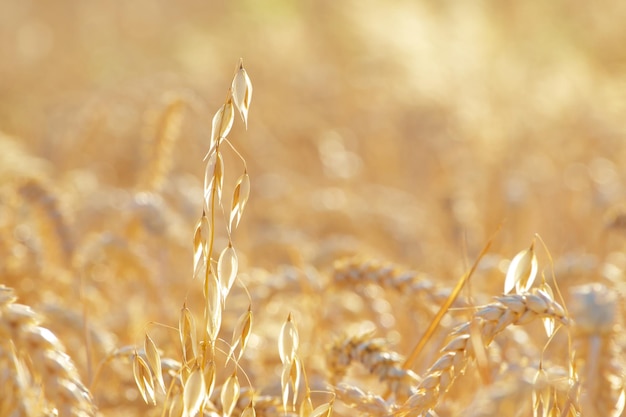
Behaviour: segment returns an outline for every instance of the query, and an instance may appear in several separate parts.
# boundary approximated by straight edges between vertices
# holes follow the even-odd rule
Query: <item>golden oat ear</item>
[[[334,399],[330,401],[330,402],[322,404],[316,408],[316,409],[311,412],[310,417],[329,417],[332,413],[332,408],[334,403]]]
[[[207,155],[204,160],[215,150],[223,139],[228,136],[233,125],[234,117],[234,111],[232,97],[229,96],[226,102],[215,114],[212,120],[212,131],[210,139],[210,146]]]
[[[278,341],[279,353],[280,358],[283,365],[290,364],[293,360],[299,347],[299,338],[297,329],[293,321],[291,313],[289,313],[287,319],[282,326]]]
[[[238,179],[233,194],[229,224],[230,231],[232,232],[233,228],[237,228],[248,200],[250,193],[250,181],[248,173],[245,171]]]
[[[220,393],[221,398],[223,413],[223,417],[230,417],[234,410],[240,395],[240,386],[236,370],[227,379],[222,386],[221,395]]]
[[[205,280],[205,317],[206,327],[205,331],[209,341],[210,341],[213,346],[217,339],[222,320],[222,298],[220,286],[215,273],[209,273]]]
[[[206,387],[206,398],[210,398],[214,390],[216,382],[217,374],[216,376],[217,371],[215,362],[212,360],[208,361],[203,370],[204,375],[204,379]]]
[[[256,412],[253,405],[252,400],[246,407],[243,412],[242,411],[241,417],[256,417]]]
[[[222,156],[220,151],[217,148],[209,157],[206,165],[204,186],[205,210],[208,214],[212,212],[213,201],[216,195],[218,204],[221,204],[221,200],[224,177],[224,166]]]
[[[251,330],[253,321],[253,314],[251,310],[251,306],[249,306],[247,312],[240,316],[234,329],[228,359],[233,358],[237,362],[240,360],[246,347],[249,338],[251,334]],[[240,346],[239,353],[235,356],[235,350]]]
[[[196,416],[203,407],[206,397],[206,386],[202,369],[195,365],[194,368],[187,379],[184,384],[183,397],[183,408],[184,406],[183,416],[188,417]]]
[[[538,268],[538,264],[534,248],[534,240],[528,249],[522,250],[512,259],[507,272],[505,280],[504,293],[508,294],[515,288],[518,295],[529,291],[536,277]]]
[[[166,393],[165,385],[162,373],[161,358],[157,348],[154,342],[146,332],[144,344],[144,349],[146,356],[147,361],[158,384],[164,394]]]
[[[136,351],[133,360],[133,373],[136,384],[144,401],[149,404],[156,405],[155,390],[152,372],[146,362]]]
[[[248,113],[251,101],[253,88],[251,81],[246,71],[243,66],[243,59],[241,59],[235,76],[233,80],[231,88],[234,101],[247,130],[248,118]]]
[[[313,405],[311,399],[310,391],[307,390],[305,397],[301,403],[298,413],[299,417],[310,417],[314,410]]]
[[[278,340],[278,345],[279,355],[283,366],[281,376],[281,382],[283,406],[286,411],[289,394],[289,390],[290,382],[293,389],[293,403],[296,404],[297,390],[298,388],[297,383],[299,382],[300,362],[297,358],[297,352],[299,345],[299,337],[297,329],[292,317],[290,312],[281,329]]]
[[[238,269],[238,260],[236,252],[230,241],[228,246],[223,250],[218,259],[217,268],[217,274],[221,289],[222,303],[225,304],[226,299],[237,277]]]
[[[204,211],[196,226],[193,243],[194,250],[193,265],[194,266],[193,277],[195,279],[206,274],[207,263],[209,247],[208,246],[208,239],[210,238],[211,228],[209,221]]]
[[[179,323],[179,333],[182,350],[183,362],[183,367],[185,367],[197,357],[196,344],[196,329],[194,316],[186,305],[184,305],[180,312]]]

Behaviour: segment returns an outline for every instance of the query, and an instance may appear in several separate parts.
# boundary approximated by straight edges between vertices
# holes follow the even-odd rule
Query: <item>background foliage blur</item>
[[[147,320],[169,321],[187,293],[192,267],[191,238],[202,203],[203,156],[207,151],[211,117],[221,104],[238,60],[242,56],[255,90],[247,133],[237,123],[230,137],[247,160],[253,190],[248,208],[234,239],[246,267],[274,269],[283,264],[312,265],[324,271],[339,257],[355,254],[391,260],[453,281],[502,223],[493,251],[510,256],[529,244],[535,231],[541,234],[559,263],[591,258],[591,273],[600,274],[600,262],[610,257],[617,267],[626,267],[619,228],[626,184],[626,2],[611,0],[598,4],[581,1],[336,1],[198,1],[129,0],[48,2],[1,0],[0,5],[0,164],[2,281],[16,289],[22,300],[38,308],[72,304],[78,295],[77,278],[81,273],[94,288],[92,316],[125,343],[137,343]],[[185,114],[164,183],[157,191],[143,189],[141,179],[151,161],[165,103],[174,96],[185,103]],[[137,275],[156,281],[149,298]],[[118,256],[134,256],[140,261],[115,261]]]

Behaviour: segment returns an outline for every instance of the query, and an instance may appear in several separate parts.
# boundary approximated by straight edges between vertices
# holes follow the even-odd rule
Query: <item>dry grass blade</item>
[[[492,236],[483,248],[468,273],[463,276],[457,283],[449,297],[441,307],[435,317],[430,323],[424,334],[404,363],[403,368],[408,369],[412,367],[413,363],[422,351],[428,341],[432,336],[435,330],[448,310],[452,305],[460,293],[464,285],[470,278],[476,269],[480,261],[486,254],[491,246],[493,240]]]

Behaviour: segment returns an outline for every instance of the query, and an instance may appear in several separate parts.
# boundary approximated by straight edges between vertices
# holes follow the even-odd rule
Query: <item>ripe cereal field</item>
[[[312,1],[67,1],[54,3],[3,0],[0,5],[0,382],[0,416],[277,416],[300,417],[343,416],[551,416],[626,416],[623,300],[626,289],[626,48],[626,3],[610,0],[599,6],[583,1],[523,2]]]

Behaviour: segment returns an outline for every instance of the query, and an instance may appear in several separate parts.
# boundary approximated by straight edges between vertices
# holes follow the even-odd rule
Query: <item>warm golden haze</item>
[[[182,416],[328,416],[621,416],[624,412],[624,327],[626,190],[626,7],[623,1],[609,0],[599,5],[580,1],[464,2],[286,0],[180,1],[127,0],[46,2],[3,0],[0,9],[0,389],[0,416]]]

